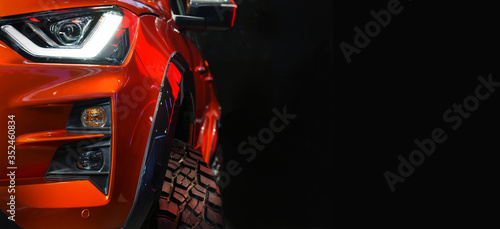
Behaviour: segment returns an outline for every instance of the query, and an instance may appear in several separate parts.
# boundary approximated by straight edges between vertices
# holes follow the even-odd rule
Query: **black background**
[[[230,185],[223,190],[227,226],[231,228],[316,228],[331,227],[345,221],[354,224],[406,225],[440,220],[446,223],[483,223],[493,219],[498,193],[495,155],[499,149],[499,92],[492,93],[455,131],[443,119],[443,113],[474,93],[480,75],[486,78],[491,73],[494,81],[500,81],[498,74],[498,15],[493,4],[486,1],[440,3],[414,0],[399,1],[403,8],[359,54],[354,54],[348,64],[339,46],[342,41],[353,45],[354,27],[362,28],[373,19],[369,12],[387,9],[388,1],[271,1],[240,1],[234,30],[226,33],[201,34],[202,51],[211,65],[223,113],[223,138],[225,162],[234,159],[241,163],[243,173],[231,179]],[[444,129],[448,137],[403,183],[396,184],[396,191],[392,193],[384,177],[386,170],[397,174],[399,154],[406,158],[417,147],[413,141],[428,138],[436,127]],[[237,151],[237,145],[269,124],[273,108],[280,110],[284,106],[298,117],[261,152],[253,162],[247,162]]]
[[[199,34],[198,40],[204,56],[209,62],[222,111],[222,132],[220,136],[224,154],[224,166],[229,161],[237,161],[243,171],[236,176],[231,176],[227,186],[222,190],[227,228],[323,228],[333,225],[335,191],[341,184],[333,180],[333,166],[337,163],[334,148],[337,148],[333,133],[334,120],[333,113],[340,111],[335,108],[333,84],[335,80],[333,73],[333,3],[329,1],[297,1],[235,0],[238,6],[234,28],[227,32],[214,32]],[[247,136],[257,136],[262,129],[271,127],[269,123],[274,114],[273,109],[283,112],[285,106],[287,113],[297,115],[283,131],[275,133],[271,143],[265,145],[265,149],[257,153],[254,160],[247,161],[249,155],[239,155],[237,148],[240,143],[247,140]]]
[[[336,153],[342,155],[343,166],[334,176],[345,177],[345,191],[342,195],[345,216],[356,219],[358,223],[376,223],[400,226],[420,223],[429,225],[434,219],[447,223],[483,223],[492,220],[494,210],[490,208],[498,203],[496,183],[497,167],[496,155],[499,149],[499,111],[500,93],[495,92],[486,100],[481,102],[477,111],[472,112],[457,130],[451,130],[450,125],[443,120],[443,114],[456,103],[461,105],[466,97],[473,95],[480,75],[486,78],[491,73],[494,81],[500,81],[498,73],[498,33],[495,21],[499,19],[494,6],[485,1],[440,3],[424,1],[401,1],[403,12],[392,16],[391,22],[357,55],[353,55],[352,62],[348,64],[338,46],[342,41],[353,44],[355,26],[362,28],[373,19],[369,12],[387,9],[388,1],[349,1],[350,5],[336,3],[334,17],[334,41],[335,97],[336,111],[341,109],[347,112],[340,115],[337,141],[345,146],[346,151]],[[426,159],[405,182],[396,184],[396,191],[392,193],[383,175],[387,170],[396,173],[399,165],[398,156],[406,157],[417,148],[413,140],[429,138],[434,128],[443,128],[449,138],[443,143],[436,146],[435,153]]]
[[[236,0],[239,6],[234,28],[227,32],[200,33],[198,37],[202,52],[210,64],[222,110],[222,126],[221,141],[224,147],[225,162],[237,160],[243,170],[238,176],[232,176],[228,186],[222,189],[227,228],[328,228],[348,222],[349,227],[360,224],[404,227],[417,224],[433,225],[438,221],[448,224],[485,223],[497,218],[497,175],[500,132],[500,88],[479,106],[455,131],[442,118],[444,112],[474,93],[480,75],[486,78],[491,73],[494,81],[500,81],[498,70],[498,8],[490,1],[443,1],[401,0],[403,12],[392,16],[391,22],[348,64],[339,47],[340,42],[353,43],[355,26],[362,28],[373,19],[369,12],[386,9],[389,0],[369,1],[334,1]],[[396,191],[392,193],[383,176],[386,171],[397,172],[399,155],[406,157],[416,148],[413,140],[429,138],[434,128],[444,128],[448,137],[404,182],[396,184]],[[280,111],[286,106],[288,112],[297,115],[283,131],[275,134],[273,141],[250,162],[236,150],[239,144],[268,126],[275,107]]]

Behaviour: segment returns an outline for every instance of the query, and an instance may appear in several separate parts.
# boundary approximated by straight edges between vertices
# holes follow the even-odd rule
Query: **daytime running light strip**
[[[88,41],[89,42],[84,43],[83,47],[76,49],[52,48],[44,48],[37,45],[30,40],[11,25],[5,25],[0,28],[11,38],[16,41],[25,51],[34,56],[39,57],[51,57],[74,58],[92,58],[97,56],[109,41],[112,37],[120,25],[123,18],[123,16],[110,13],[104,13],[100,22],[97,26],[97,28]]]

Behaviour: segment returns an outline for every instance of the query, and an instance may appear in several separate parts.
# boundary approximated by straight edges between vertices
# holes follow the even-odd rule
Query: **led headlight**
[[[40,62],[77,63],[100,64],[109,64],[118,65],[123,63],[130,49],[138,18],[130,12],[114,6],[83,8],[44,12],[27,15],[15,16],[0,19],[0,38],[15,50],[30,60]]]

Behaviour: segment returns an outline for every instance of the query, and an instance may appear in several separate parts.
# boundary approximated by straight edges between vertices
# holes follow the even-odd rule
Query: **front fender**
[[[171,56],[167,65],[163,80],[160,88],[153,119],[153,123],[148,138],[148,142],[142,163],[142,167],[133,206],[128,217],[122,228],[139,228],[143,223],[148,215],[149,211],[160,194],[169,159],[169,154],[175,134],[176,121],[178,118],[183,91],[188,84],[184,84],[185,80],[193,76],[189,74],[189,66],[182,56],[175,52]],[[178,90],[174,90],[170,83],[173,79],[179,79]]]

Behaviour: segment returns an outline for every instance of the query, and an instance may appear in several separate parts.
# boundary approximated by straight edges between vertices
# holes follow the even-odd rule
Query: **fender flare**
[[[133,205],[127,218],[120,228],[140,228],[146,219],[152,206],[159,196],[168,164],[169,158],[169,154],[175,135],[175,129],[179,114],[180,106],[184,101],[186,92],[193,93],[193,100],[195,100],[194,93],[194,78],[188,63],[180,53],[174,51],[168,61],[160,88],[152,124],[143,160],[140,174]],[[181,74],[181,79],[179,85],[173,85],[179,87],[178,95],[174,96],[172,88],[167,77],[168,70],[171,64],[175,65]]]

